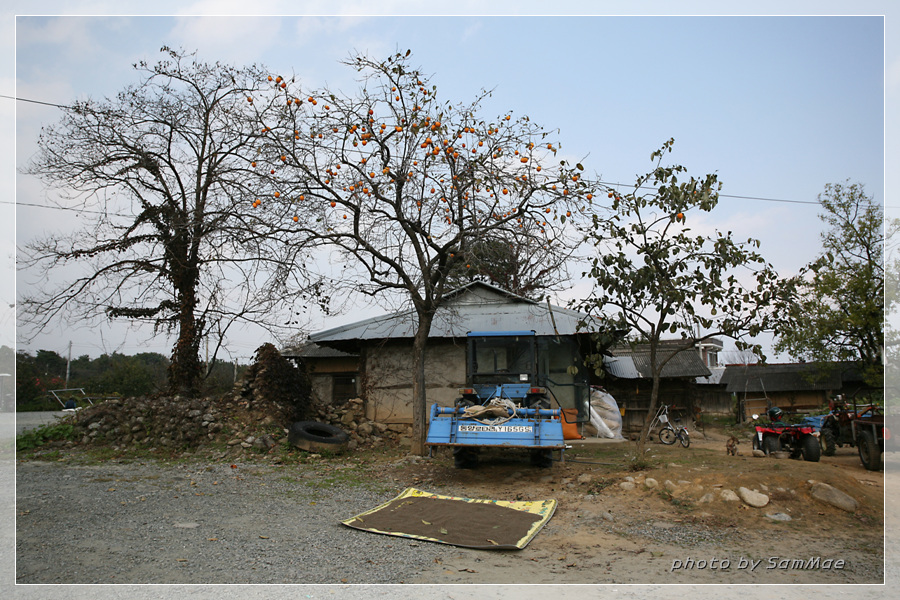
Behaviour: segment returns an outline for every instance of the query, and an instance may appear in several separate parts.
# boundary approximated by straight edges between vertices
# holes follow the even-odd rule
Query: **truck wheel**
[[[288,442],[292,445],[309,452],[317,452],[326,451],[339,452],[345,449],[350,436],[338,427],[325,423],[310,421],[293,422],[288,434]]]
[[[868,470],[874,471],[883,469],[883,462],[881,454],[881,450],[872,432],[868,431],[861,431],[857,440],[858,451],[863,466]]]
[[[829,427],[823,427],[821,430],[821,443],[823,447],[823,454],[826,456],[834,456],[836,451],[836,440],[834,431]]]
[[[550,468],[552,465],[552,450],[542,449],[531,450],[531,464],[536,467],[541,468]]]
[[[455,468],[466,469],[471,469],[476,467],[478,462],[478,455],[476,450],[472,448],[462,447],[454,447],[453,452],[454,464]]]
[[[762,442],[762,449],[765,454],[769,455],[773,453],[781,450],[781,444],[778,438],[778,436],[769,434],[771,435],[764,435]]]
[[[801,452],[802,456],[805,461],[816,462],[820,461],[821,451],[820,441],[813,435],[806,435],[801,442]]]

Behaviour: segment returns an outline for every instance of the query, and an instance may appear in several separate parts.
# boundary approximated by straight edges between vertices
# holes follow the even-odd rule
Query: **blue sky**
[[[762,252],[784,275],[791,275],[820,252],[816,197],[828,182],[861,181],[877,203],[885,202],[885,148],[896,164],[896,121],[885,122],[885,102],[895,107],[900,77],[897,45],[889,42],[897,12],[889,2],[763,2],[753,9],[768,16],[753,16],[742,6],[738,16],[722,15],[720,5],[705,2],[641,3],[647,15],[615,16],[634,7],[621,2],[556,2],[567,16],[547,15],[544,2],[492,3],[492,16],[479,15],[482,3],[462,2],[430,9],[446,16],[396,16],[422,10],[420,3],[369,3],[291,3],[291,13],[325,16],[231,17],[5,16],[5,56],[15,53],[15,64],[4,63],[0,94],[62,104],[77,98],[110,96],[137,79],[130,65],[138,60],[157,61],[161,45],[197,50],[201,60],[244,64],[257,61],[278,73],[293,73],[308,87],[327,85],[350,92],[356,88],[352,71],[338,62],[355,50],[380,57],[411,48],[414,62],[431,75],[443,100],[469,102],[482,87],[495,90],[485,113],[526,115],[547,128],[559,129],[563,152],[609,182],[629,183],[650,167],[649,154],[671,137],[676,139],[672,161],[685,165],[693,175],[716,172],[724,185],[722,201],[712,215],[692,217],[691,226],[700,231],[733,231],[736,238],[760,238]],[[12,172],[11,163],[21,167],[34,152],[39,127],[59,119],[58,109],[0,98],[4,134],[14,125],[16,146],[4,145],[2,180],[20,203],[46,204],[46,193],[36,181]],[[23,348],[63,351],[72,339],[74,355],[155,350],[168,354],[170,341],[160,339],[149,348],[145,336],[117,328],[83,331],[60,325]],[[36,235],[72,227],[71,214],[28,206],[0,205],[2,256],[11,257],[13,236],[20,245]],[[161,3],[156,10],[166,14],[199,15],[226,7],[246,11],[244,3]],[[231,355],[245,359],[266,339],[249,330],[231,341]],[[20,3],[19,14],[61,15],[63,3]],[[128,11],[129,3],[92,2],[84,12],[107,15]],[[283,3],[255,3],[257,14],[281,14]],[[900,201],[890,186],[887,215],[900,217]],[[358,313],[321,322],[322,329],[357,318]],[[559,303],[585,290],[578,284],[559,294]],[[0,309],[15,301],[9,286],[3,286]],[[0,329],[10,329],[11,317],[0,311]],[[24,276],[17,281],[21,289],[36,283]],[[0,343],[11,345],[11,334],[0,331]]]

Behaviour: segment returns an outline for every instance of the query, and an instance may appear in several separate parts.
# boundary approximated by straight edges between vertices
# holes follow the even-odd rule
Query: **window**
[[[356,386],[356,375],[336,375],[333,377],[332,394],[332,403],[342,403],[358,396]]]

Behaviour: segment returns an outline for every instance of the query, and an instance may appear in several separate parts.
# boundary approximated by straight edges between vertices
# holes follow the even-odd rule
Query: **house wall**
[[[361,378],[362,394],[366,401],[366,418],[385,423],[411,423],[413,411],[413,363],[412,342],[389,341],[384,343],[367,347],[364,352],[364,372]],[[458,388],[465,386],[465,343],[446,339],[431,339],[426,350],[425,376],[426,384],[426,407],[436,403],[442,406],[452,406],[458,395]]]
[[[713,416],[735,416],[735,400],[730,393],[726,391],[725,386],[707,384],[697,385],[697,396],[695,400],[695,406],[698,407],[703,414]]]
[[[752,414],[764,415],[769,407],[777,406],[788,413],[824,409],[828,403],[828,398],[832,396],[832,391],[798,391],[796,392],[771,392],[764,396],[759,395],[743,399],[744,415],[745,420],[752,418]]]
[[[309,358],[304,361],[311,385],[311,394],[315,400],[322,404],[332,404],[334,393],[334,376],[348,376],[357,375],[359,368],[359,359],[355,357],[324,357],[322,358]],[[357,395],[362,390],[357,389]]]

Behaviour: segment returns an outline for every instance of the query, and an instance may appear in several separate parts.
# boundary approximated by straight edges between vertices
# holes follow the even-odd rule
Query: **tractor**
[[[560,461],[564,460],[565,440],[579,436],[564,434],[590,418],[588,372],[575,340],[556,336],[539,336],[533,331],[477,331],[467,333],[466,382],[452,408],[432,404],[426,446],[452,446],[455,466],[459,468],[474,468],[477,464],[480,451],[488,447],[528,449],[532,465],[545,468],[552,466],[553,450],[560,450]]]

